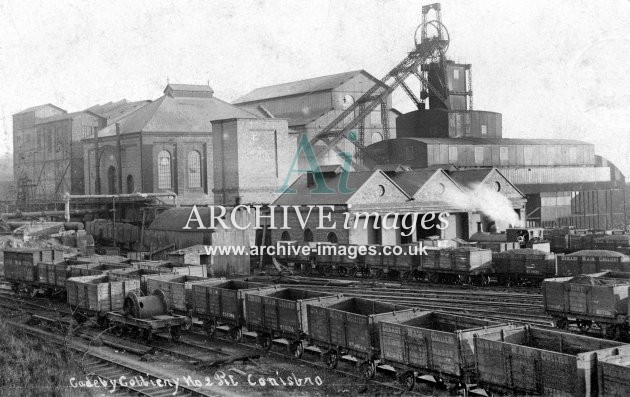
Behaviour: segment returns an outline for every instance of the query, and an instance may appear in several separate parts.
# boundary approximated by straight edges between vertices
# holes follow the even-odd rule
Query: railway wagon
[[[162,272],[175,274],[179,275],[199,277],[207,277],[207,266],[198,264],[194,265],[175,263],[163,261],[139,261],[133,263],[133,267],[140,269],[156,269]]]
[[[245,297],[246,293],[255,292],[272,292],[276,291],[280,288],[276,286],[265,286],[261,284],[235,280],[232,280],[210,285],[204,284],[196,284],[192,286],[193,308],[193,313],[203,320],[203,327],[207,334],[212,337],[220,326],[227,326],[229,336],[236,341],[242,340],[242,331],[246,323],[245,318]]]
[[[477,232],[470,236],[469,241],[476,243],[477,247],[485,249],[489,249],[493,252],[501,252],[509,250],[516,249],[520,248],[520,243],[515,241],[509,242],[507,240],[506,233],[495,233],[481,232]]]
[[[295,357],[301,357],[304,350],[304,342],[309,332],[309,324],[307,320],[307,303],[336,302],[343,298],[343,294],[334,294],[291,288],[284,288],[276,290],[248,292],[245,296],[245,308],[246,326],[249,331],[257,332],[257,339],[265,350],[271,349],[273,340],[277,338],[286,338],[288,342],[288,349]]]
[[[291,264],[296,268],[300,268],[305,265],[309,265],[309,268],[315,257],[314,252],[309,250],[307,254],[304,247],[305,245],[300,245],[293,241],[279,241],[277,254],[275,256],[277,260],[284,264]],[[315,247],[314,243],[309,243],[309,248]]]
[[[130,265],[125,263],[107,263],[103,262],[101,263],[97,263],[79,264],[68,266],[69,277],[75,277],[95,275],[99,275],[107,273],[113,270],[121,269],[130,268]]]
[[[608,235],[594,239],[593,244],[593,249],[599,249],[615,251],[620,252],[627,252],[630,248],[630,235],[622,234],[616,234],[612,235]]]
[[[598,366],[598,388],[599,394],[603,396],[620,397],[630,396],[630,345],[625,345],[614,349],[609,349],[597,352]]]
[[[364,258],[365,270],[371,275],[377,278],[381,278],[385,276],[401,280],[408,280],[412,278],[420,268],[421,262],[420,255],[415,255],[414,247],[418,246],[418,243],[400,244],[400,254],[395,254],[390,251],[390,255],[384,255],[384,246],[380,245],[374,245],[372,249],[376,251],[375,254],[366,254]]]
[[[106,313],[112,311],[122,310],[127,293],[132,292],[140,293],[140,281],[132,279],[120,279],[106,275],[98,275],[94,276],[87,276],[68,278],[66,283],[67,295],[67,301],[69,305],[73,309],[75,318],[78,322],[82,322],[94,315],[101,326],[106,326]]]
[[[413,389],[417,375],[432,375],[438,384],[448,381],[453,381],[465,388],[476,380],[473,335],[479,335],[488,332],[495,332],[501,329],[511,329],[513,326],[485,320],[463,316],[429,311],[420,313],[415,317],[405,321],[397,322],[381,321],[379,325],[381,356],[381,364],[387,364],[395,368],[399,374],[398,378],[409,390]]]
[[[366,273],[365,262],[365,255],[358,255],[358,245],[352,244],[325,244],[320,248],[319,255],[314,254],[312,262],[319,273],[325,276],[330,276],[335,270],[338,275],[343,276],[349,275],[354,276],[359,272]],[[334,252],[332,249],[328,251],[329,247],[334,247]]]
[[[573,323],[583,330],[594,328],[599,329],[603,337],[610,339],[628,339],[629,333],[628,318],[628,310],[630,287],[630,273],[604,272],[579,276],[547,279],[543,283],[543,302],[545,311],[553,317],[558,328],[566,328]]]
[[[476,364],[478,385],[488,391],[527,395],[598,396],[597,376],[598,367],[597,356],[621,347],[623,343],[524,325],[510,330],[502,329],[498,331],[481,334],[474,338]]]
[[[530,248],[525,248],[506,251],[492,254],[493,268],[493,272],[499,284],[508,286],[526,284],[539,284],[546,278],[555,276],[557,272],[556,267],[556,258],[554,254]]]
[[[582,250],[570,254],[562,255],[558,255],[557,260],[557,276],[574,276],[582,274],[596,273],[605,271],[630,272],[630,257],[626,255],[613,251],[603,250]]]
[[[39,287],[54,292],[59,292],[65,290],[66,286],[66,280],[69,276],[68,271],[68,262],[64,261],[54,262],[50,263],[44,262],[39,262],[37,266],[38,283]]]
[[[8,248],[4,250],[4,277],[13,284],[15,290],[17,291],[23,288],[33,292],[39,283],[38,264],[42,262],[51,263],[58,263],[63,262],[63,251],[50,249],[24,248]]]
[[[152,276],[163,274],[170,274],[167,270],[153,269],[139,269],[131,267],[125,267],[123,268],[113,269],[109,271],[109,274],[116,277],[120,279],[136,279],[140,280],[141,291],[143,295],[151,295],[147,289],[147,279]]]
[[[135,291],[131,291],[126,294],[123,305],[122,310],[107,312],[106,319],[110,328],[114,334],[121,336],[126,333],[131,333],[151,343],[154,333],[163,332],[168,332],[174,342],[180,339],[181,330],[188,328],[189,320],[186,316],[171,313],[170,303],[162,290],[155,290],[151,295],[145,296],[139,296]]]
[[[170,304],[173,311],[187,315],[191,313],[193,308],[192,301],[192,286],[195,284],[216,284],[226,281],[222,278],[209,278],[172,274],[160,274],[147,277],[147,292],[151,294],[158,289],[164,292]]]
[[[381,302],[374,300],[353,297],[334,301],[310,303],[306,306],[309,330],[309,342],[324,350],[324,360],[329,368],[336,368],[340,357],[350,354],[359,360],[359,370],[369,379],[374,377],[376,370],[376,360],[380,360],[380,347],[378,327],[378,323],[382,321],[398,322],[407,320],[418,315],[419,310],[405,306]]]
[[[481,285],[486,285],[489,281],[489,276],[492,272],[492,251],[487,249],[482,249],[474,247],[462,247],[458,248],[436,249],[427,248],[427,255],[422,256],[421,272],[423,277],[428,277],[429,281],[436,283],[475,283]]]

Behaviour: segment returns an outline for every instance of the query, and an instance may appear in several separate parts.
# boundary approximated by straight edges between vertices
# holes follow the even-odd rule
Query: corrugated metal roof
[[[122,133],[147,132],[212,132],[211,121],[235,118],[259,118],[254,114],[216,98],[193,98],[171,97],[165,95],[133,112],[119,121]]]
[[[80,111],[74,112],[55,115],[48,117],[40,119],[36,124],[36,125],[48,123],[62,120],[71,119],[84,113],[90,114],[96,117],[102,118],[102,116],[88,110],[83,110],[85,111]]]
[[[565,139],[531,139],[509,138],[471,138],[467,137],[461,138],[436,138],[414,137],[402,137],[394,139],[403,140],[409,140],[431,144],[458,145],[572,145],[586,145],[593,146],[593,144],[584,141]]]
[[[152,102],[149,100],[129,102],[125,99],[115,102],[111,102],[100,105],[96,105],[87,109],[90,111],[108,119],[108,122],[114,122],[126,116],[140,108]]]
[[[242,96],[233,102],[235,104],[251,102],[274,98],[282,97],[301,94],[320,91],[330,90],[337,87],[354,76],[363,73],[374,80],[375,78],[363,70],[353,71],[318,77],[258,88]]]

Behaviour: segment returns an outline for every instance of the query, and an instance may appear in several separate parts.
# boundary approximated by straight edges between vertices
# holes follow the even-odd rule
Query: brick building
[[[232,105],[215,97],[212,89],[206,85],[168,84],[163,96],[103,128],[84,140],[84,167],[86,194],[109,194],[143,192],[148,193],[172,191],[176,193],[180,204],[232,204],[240,202],[270,202],[272,192],[279,187],[287,172],[294,151],[295,141],[289,137],[287,121],[283,119],[261,118],[255,114]]]
[[[417,241],[435,235],[445,239],[466,238],[480,230],[487,230],[491,220],[472,205],[473,201],[466,198],[482,185],[488,186],[505,198],[511,211],[520,219],[524,218],[525,196],[496,170],[480,173],[457,174],[457,178],[462,184],[458,183],[444,170],[410,170],[403,167],[386,167],[372,171],[354,172],[347,173],[347,186],[352,192],[347,193],[338,185],[345,177],[340,167],[322,167],[322,174],[326,185],[334,192],[317,194],[311,191],[316,188],[316,180],[312,174],[301,175],[290,187],[295,193],[284,192],[273,205],[301,206],[301,217],[290,211],[287,218],[289,229],[282,229],[285,214],[277,211],[274,215],[274,225],[276,229],[271,231],[272,241],[325,242],[395,245]],[[402,230],[408,235],[409,228],[401,224],[402,216],[412,213],[426,214],[436,213],[435,219],[428,216],[425,220],[426,227],[422,228],[422,216],[416,220],[416,231],[410,236],[402,236]],[[331,221],[325,221],[325,226],[336,222],[336,229],[330,230],[319,228],[319,206],[309,210],[309,205],[325,205],[334,207],[323,211],[331,213]],[[442,212],[448,212],[448,228],[440,229],[441,222],[436,216]],[[385,224],[383,220],[388,213],[399,213],[395,229],[391,214]],[[350,214],[349,220],[345,229],[346,213]],[[300,223],[300,219],[307,219],[304,228]],[[354,226],[358,218],[358,227]],[[409,219],[405,225],[410,226]]]
[[[290,132],[295,136],[296,141],[303,132],[311,138],[358,99],[375,84],[381,84],[379,80],[364,70],[353,71],[258,88],[232,102],[236,105],[257,113],[264,117],[276,117],[288,119]],[[397,113],[392,108],[392,99],[390,95],[357,128],[359,143],[366,145],[396,137],[395,120]],[[321,159],[322,164],[328,163],[333,164],[340,162],[332,150],[326,157]],[[354,153],[354,145],[344,139],[339,146],[349,153]]]
[[[148,101],[130,102],[123,100],[118,102],[95,106],[86,110],[71,113],[51,104],[42,105],[27,109],[13,116],[14,162],[14,177],[18,191],[18,205],[24,208],[62,201],[65,193],[84,194],[84,176],[82,139],[92,134],[96,130],[103,128],[132,111],[148,103]]]

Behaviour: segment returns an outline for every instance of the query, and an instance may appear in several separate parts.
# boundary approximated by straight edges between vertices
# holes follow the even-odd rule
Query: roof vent
[[[178,97],[206,98],[212,98],[214,92],[212,88],[208,85],[175,84],[168,84],[164,90],[164,94],[173,98]]]

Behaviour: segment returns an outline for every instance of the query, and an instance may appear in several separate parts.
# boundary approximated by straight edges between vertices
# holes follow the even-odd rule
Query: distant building
[[[83,151],[81,140],[94,134],[96,130],[103,128],[123,116],[148,103],[149,101],[131,102],[123,101],[97,106],[83,111],[68,113],[62,109],[50,104],[33,107],[14,115],[14,176],[18,191],[18,205],[24,207],[62,202],[65,193],[84,194]]]
[[[290,137],[286,120],[264,118],[216,98],[212,89],[206,85],[168,84],[160,98],[121,118],[83,140],[84,174],[86,193],[97,194],[176,192],[180,204],[209,204],[270,203],[273,199],[273,193],[282,183],[288,171],[295,147],[295,141]]]
[[[258,88],[232,102],[238,106],[256,113],[263,117],[287,118],[290,131],[298,139],[301,134],[306,133],[311,138],[358,99],[375,84],[381,84],[379,80],[364,70],[353,71]],[[359,143],[365,146],[387,139],[396,138],[395,121],[397,114],[392,108],[392,99],[390,95],[386,100],[361,122],[357,129]],[[344,151],[354,153],[354,145],[344,139],[341,144]],[[323,158],[323,162],[336,163],[340,161],[331,150],[328,160]]]

